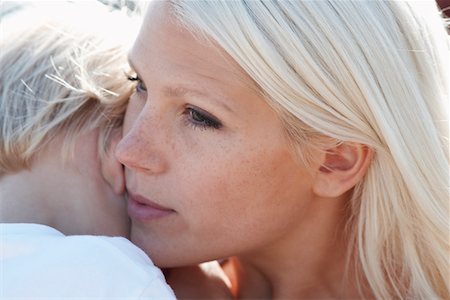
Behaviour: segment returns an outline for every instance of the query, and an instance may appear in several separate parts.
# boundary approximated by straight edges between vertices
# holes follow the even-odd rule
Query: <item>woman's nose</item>
[[[162,173],[167,168],[162,155],[163,151],[159,149],[162,145],[157,140],[161,133],[155,132],[156,128],[149,121],[142,118],[138,118],[128,132],[124,133],[122,140],[117,145],[115,153],[117,159],[128,168],[131,169],[153,175]]]

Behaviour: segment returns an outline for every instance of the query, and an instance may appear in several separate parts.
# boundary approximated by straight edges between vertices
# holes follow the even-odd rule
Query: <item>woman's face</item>
[[[124,136],[116,151],[117,158],[125,165],[126,183],[129,194],[128,212],[132,220],[131,240],[145,250],[159,266],[177,266],[250,252],[270,245],[291,234],[300,227],[305,208],[312,199],[311,176],[292,156],[280,121],[274,112],[258,93],[252,80],[219,48],[195,37],[177,25],[167,14],[165,4],[157,2],[150,9],[129,58],[139,78],[135,94],[131,98],[124,122]]]

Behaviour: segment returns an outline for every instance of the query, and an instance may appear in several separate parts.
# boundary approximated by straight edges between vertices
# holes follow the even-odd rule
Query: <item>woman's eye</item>
[[[129,80],[133,82],[137,82],[136,88],[136,92],[138,93],[142,93],[147,92],[147,89],[145,85],[142,80],[141,80],[139,76],[136,75],[132,76],[129,75],[127,76],[128,80]]]
[[[217,129],[221,128],[222,126],[221,122],[219,121],[208,113],[204,111],[197,108],[187,107],[186,112],[188,117],[188,121],[189,121],[191,125],[204,129],[212,128]]]

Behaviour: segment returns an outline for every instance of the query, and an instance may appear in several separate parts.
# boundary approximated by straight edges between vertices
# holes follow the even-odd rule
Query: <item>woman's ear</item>
[[[345,142],[332,148],[328,149],[322,158],[322,163],[317,171],[313,186],[313,191],[317,196],[329,198],[340,196],[355,186],[363,177],[367,171],[373,156],[373,150],[364,145],[355,143],[347,143]]]

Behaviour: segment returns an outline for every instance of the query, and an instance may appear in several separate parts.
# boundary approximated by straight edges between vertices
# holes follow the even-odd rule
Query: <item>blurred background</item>
[[[104,4],[109,6],[114,9],[125,10],[133,14],[141,14],[148,3],[149,1],[127,0],[97,0]]]

